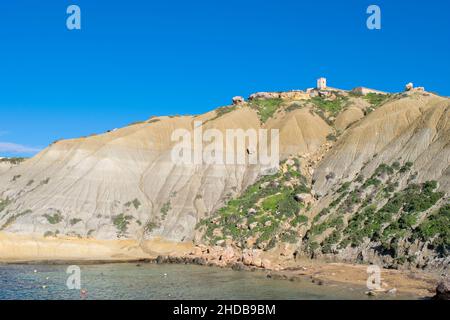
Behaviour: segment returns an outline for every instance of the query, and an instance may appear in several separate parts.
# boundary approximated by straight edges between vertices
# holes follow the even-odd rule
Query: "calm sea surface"
[[[242,272],[212,267],[206,267],[191,265],[166,265],[125,263],[121,264],[81,265],[81,287],[88,292],[84,299],[216,299],[367,299],[364,288],[339,285],[324,285],[320,286],[311,282],[308,278],[298,281],[268,279],[264,272]],[[21,299],[80,299],[80,290],[68,290],[66,283],[69,276],[66,272],[68,266],[54,265],[0,265],[0,300]],[[406,299],[414,297],[402,296],[396,296],[397,299]]]

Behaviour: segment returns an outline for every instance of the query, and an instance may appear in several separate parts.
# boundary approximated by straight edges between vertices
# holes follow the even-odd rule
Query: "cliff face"
[[[449,99],[423,92],[411,92],[407,94],[359,96],[342,91],[332,91],[327,94],[306,99],[304,95],[257,96],[247,103],[224,107],[200,116],[158,117],[101,135],[57,142],[24,163],[0,173],[0,230],[6,232],[47,236],[71,236],[110,239],[120,238],[141,240],[158,237],[178,241],[194,241],[271,251],[281,243],[289,243],[296,248],[297,253],[355,261],[379,261],[388,266],[411,264],[419,266],[448,264],[449,229],[435,226],[446,222],[448,204],[450,151]],[[196,121],[203,121],[203,131],[214,128],[225,135],[227,129],[278,129],[282,166],[277,174],[261,177],[262,168],[258,165],[175,164],[171,155],[175,142],[170,138],[175,129],[184,129],[193,136]],[[246,150],[250,153],[259,146],[246,142]]]
[[[40,234],[48,236],[63,235],[109,239],[125,238],[140,239],[157,236],[176,241],[192,239],[195,227],[202,217],[209,216],[222,206],[225,199],[238,195],[249,185],[255,181],[262,168],[257,165],[176,164],[172,161],[171,153],[176,142],[172,141],[171,136],[175,129],[184,129],[193,134],[194,122],[203,121],[203,131],[213,128],[223,133],[228,129],[243,129],[278,128],[280,132],[281,152],[312,152],[325,142],[326,136],[332,129],[317,115],[300,110],[266,123],[261,122],[256,109],[249,106],[234,107],[230,106],[199,116],[161,117],[96,136],[57,142],[19,166],[9,170],[0,176],[0,198],[3,202],[0,217],[0,229],[7,232]]]
[[[342,119],[358,105],[357,100],[339,114],[335,122],[329,116],[326,120],[337,130],[336,135],[329,136],[329,141],[314,154],[293,154],[283,165],[278,175],[263,178],[250,188],[240,197],[228,203],[215,217],[203,221],[200,227],[203,241],[212,244],[232,243],[239,248],[268,251],[277,250],[282,243],[290,243],[292,256],[303,255],[343,261],[374,263],[388,267],[413,267],[439,269],[447,269],[450,262],[450,224],[449,183],[450,145],[449,100],[425,93],[411,93],[381,97],[371,96],[370,109],[364,109],[366,115],[355,120],[343,131],[336,128],[337,120]]]

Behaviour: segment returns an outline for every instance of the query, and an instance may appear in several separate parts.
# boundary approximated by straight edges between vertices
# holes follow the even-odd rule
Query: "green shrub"
[[[12,201],[8,198],[4,199],[0,199],[0,212],[2,212],[8,205],[12,203]]]
[[[256,110],[257,110],[258,115],[262,123],[265,123],[268,119],[272,117],[277,110],[279,109],[283,102],[283,100],[279,98],[275,98],[271,99],[255,99],[250,102],[250,107]]]
[[[432,242],[437,248],[440,253],[448,254],[450,250],[450,204],[446,204],[437,211],[431,215],[426,218],[419,227],[415,230],[415,234],[419,236],[423,241],[427,241],[432,240]]]
[[[3,162],[7,162],[14,165],[20,164],[22,162],[26,160],[26,158],[20,157],[14,157],[10,158],[4,158],[0,159],[0,163]]]
[[[379,165],[379,166],[375,171],[374,175],[378,176],[382,176],[384,174],[393,174],[394,172],[394,170],[389,165],[382,163],[384,164]]]
[[[82,219],[76,218],[72,218],[74,219],[70,219],[69,223],[71,224],[69,225],[73,225],[72,226],[77,224],[78,223],[82,221]]]
[[[346,182],[344,183],[343,183],[337,191],[339,193],[341,193],[348,190],[351,185],[351,183],[350,182]]]
[[[214,118],[211,120],[214,120],[222,116],[235,110],[236,110],[236,106],[224,106],[226,107],[221,107],[215,110],[216,114]]]
[[[133,217],[129,215],[124,215],[123,213],[119,215],[114,217],[113,219],[113,223],[117,229],[118,231],[118,235],[119,237],[125,234],[127,230],[129,224]]]
[[[380,185],[381,185],[381,181],[379,179],[375,178],[370,178],[366,180],[362,187],[365,188],[366,188],[372,185],[376,187]]]
[[[326,141],[331,141],[333,142],[337,140],[337,139],[336,135],[335,135],[331,133],[329,134],[328,134],[326,138],[328,140]]]
[[[32,211],[28,209],[18,214],[10,216],[0,229],[0,231],[4,230],[5,229],[16,221],[18,218],[28,214],[32,213]]]
[[[50,224],[56,224],[60,223],[63,219],[63,218],[60,212],[58,211],[52,215],[46,214],[43,215],[47,220]]]
[[[307,217],[304,215],[298,215],[293,219],[291,221],[291,225],[295,227],[297,227],[299,225],[306,224],[308,221],[308,217]]]
[[[400,168],[400,172],[403,173],[407,172],[408,171],[412,168],[413,164],[412,162],[407,162]]]
[[[279,193],[281,194],[276,194],[272,196],[267,197],[262,203],[262,207],[265,211],[269,211],[274,212],[276,209],[279,202],[284,198],[284,194],[283,194]]]
[[[390,95],[385,94],[369,93],[368,94],[364,96],[364,99],[368,101],[372,106],[377,107],[383,104],[389,99]]]
[[[163,219],[167,216],[168,213],[171,209],[171,205],[170,201],[166,201],[168,202],[164,203],[160,210],[160,211],[162,215]]]
[[[150,233],[155,229],[159,227],[159,226],[156,222],[151,221],[147,222],[147,223],[144,228],[144,232],[146,233]]]
[[[336,115],[345,107],[347,100],[345,97],[339,96],[337,98],[333,100],[329,100],[325,98],[321,97],[315,97],[311,99],[311,102],[322,111],[328,112],[333,115]]]

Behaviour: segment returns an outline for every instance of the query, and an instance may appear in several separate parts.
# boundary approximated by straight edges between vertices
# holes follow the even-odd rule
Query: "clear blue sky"
[[[49,0],[43,1],[15,0],[0,2],[0,156],[29,155],[57,139],[69,138],[98,133],[155,115],[200,113],[228,103],[233,95],[247,96],[255,91],[302,89],[314,86],[316,77],[327,76],[330,86],[348,88],[362,85],[388,91],[400,91],[409,80],[444,95],[450,95],[450,18],[450,0],[411,1],[375,0],[306,1],[296,0],[159,1],[145,0],[110,1],[98,0]],[[66,27],[66,8],[71,4],[79,5],[82,12],[82,31],[69,31]],[[366,28],[366,9],[371,4],[380,5],[382,12],[382,29],[374,32]]]

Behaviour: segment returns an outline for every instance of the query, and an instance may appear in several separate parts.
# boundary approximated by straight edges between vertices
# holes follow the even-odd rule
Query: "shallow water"
[[[340,285],[318,285],[313,283],[307,278],[297,281],[267,279],[265,272],[247,272],[216,268],[191,265],[167,265],[126,263],[120,264],[81,265],[81,288],[87,290],[87,299],[168,299],[318,299],[367,299],[365,288]],[[57,265],[0,265],[0,300],[23,299],[37,299],[41,300],[54,299],[80,299],[80,290],[69,290],[66,283],[70,274],[66,274],[67,266]],[[396,295],[396,299],[405,299],[413,297]],[[385,296],[380,298],[394,298]]]

